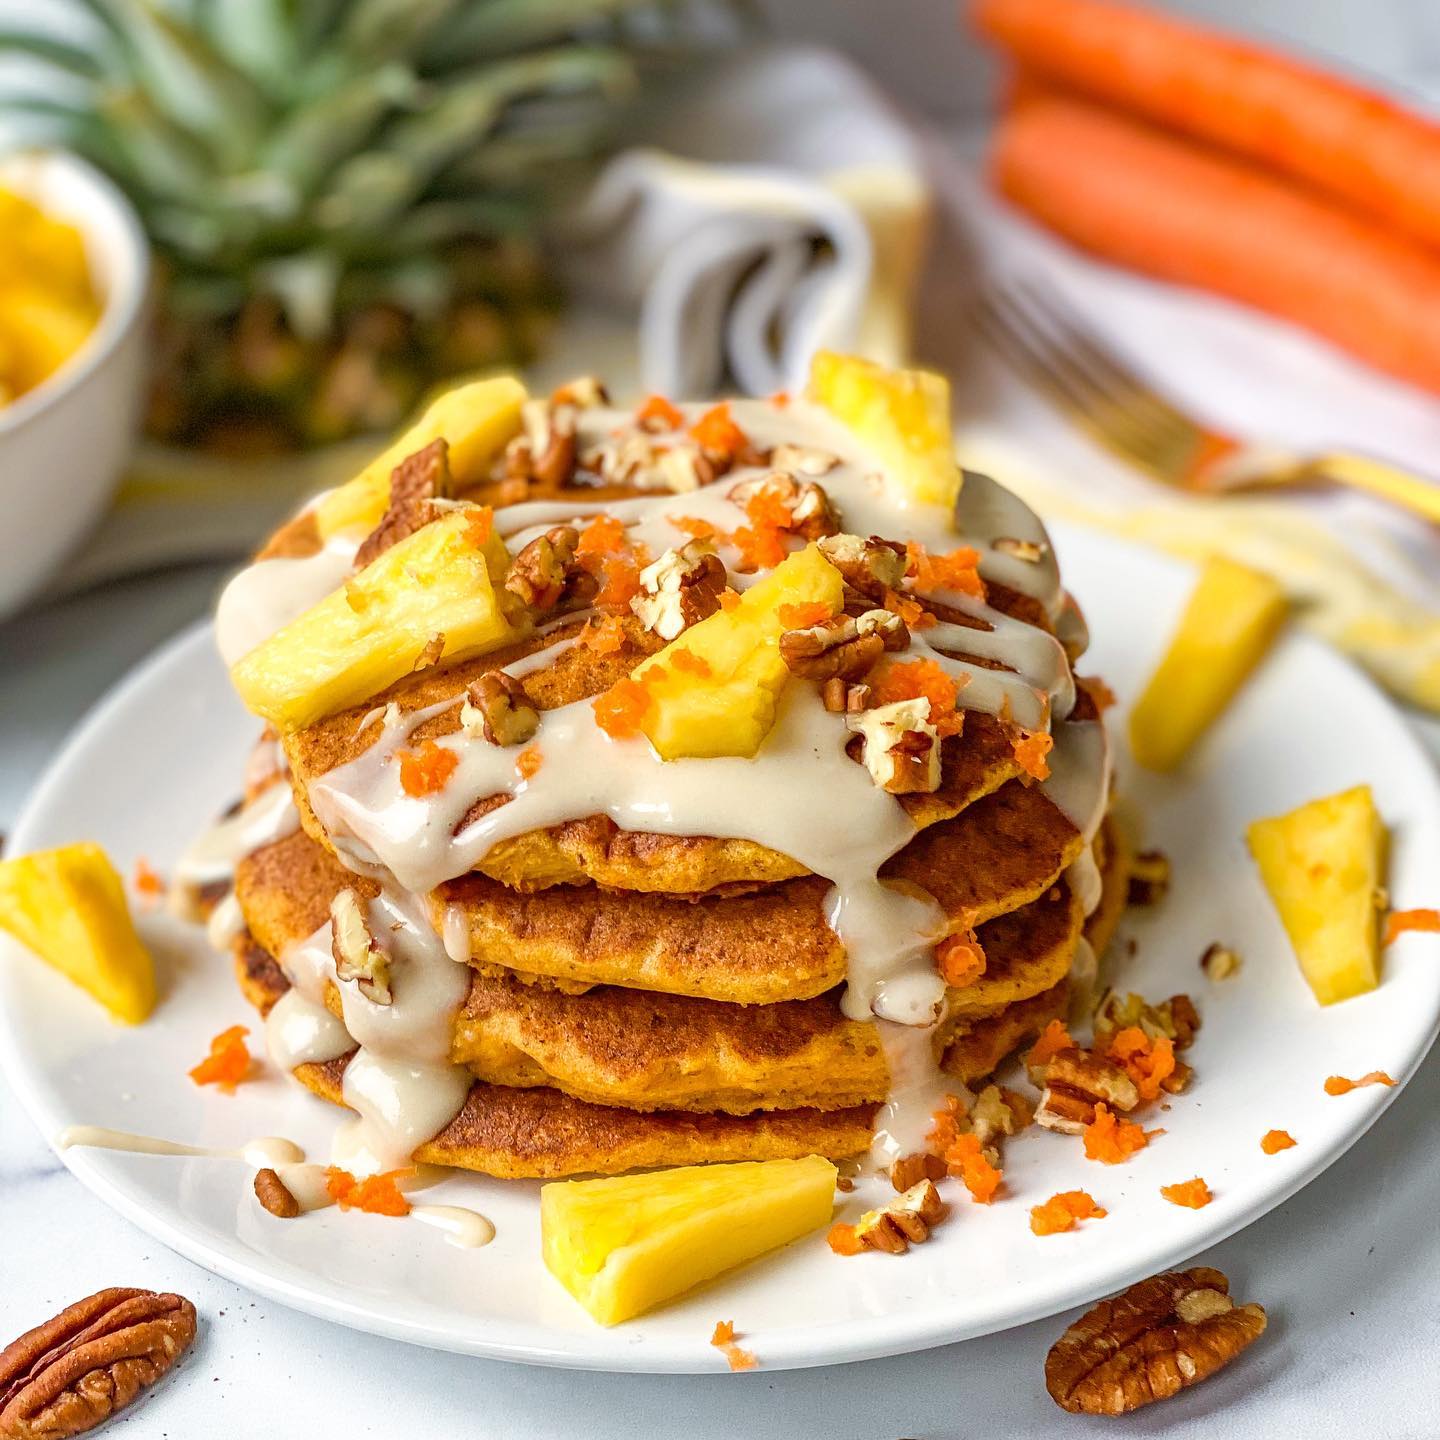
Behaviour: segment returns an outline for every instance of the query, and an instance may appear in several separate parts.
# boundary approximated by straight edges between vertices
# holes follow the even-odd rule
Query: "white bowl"
[[[133,442],[147,370],[145,307],[150,271],[148,245],[135,212],[115,186],[85,162],[64,152],[24,152],[0,158],[0,185],[32,199],[49,214],[73,224],[83,235],[88,265],[105,308],[84,346],[52,375],[0,412],[0,618],[20,607],[89,530],[110,497]]]

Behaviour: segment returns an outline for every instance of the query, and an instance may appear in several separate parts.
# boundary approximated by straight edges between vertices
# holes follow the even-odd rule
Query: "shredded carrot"
[[[592,700],[592,705],[598,726],[613,739],[630,738],[640,733],[641,724],[653,701],[644,684],[625,676]]]
[[[732,1372],[753,1369],[758,1363],[755,1356],[735,1343],[735,1333],[732,1321],[724,1321],[717,1323],[709,1343],[724,1353]]]
[[[985,586],[978,572],[979,552],[973,547],[961,547],[945,554],[930,555],[923,545],[910,541],[906,543],[907,573],[920,591],[947,590],[980,598],[985,596]]]
[[[924,1141],[936,1155],[942,1155],[960,1138],[960,1117],[964,1109],[958,1095],[947,1095],[940,1109],[932,1111],[931,1116],[935,1123]]]
[[[611,654],[621,649],[626,641],[626,630],[623,620],[618,615],[607,615],[599,619],[587,621],[579,637],[580,643],[597,654]]]
[[[248,1027],[236,1025],[216,1035],[211,1041],[208,1056],[187,1073],[197,1085],[216,1084],[223,1093],[233,1094],[237,1085],[248,1079],[252,1066],[252,1060],[244,1041],[249,1032]]]
[[[1115,693],[1102,678],[1094,676],[1084,677],[1076,676],[1076,684],[1089,695],[1097,710],[1104,712],[1118,703],[1118,698]]]
[[[985,952],[974,930],[970,930],[947,937],[938,944],[935,954],[937,971],[948,986],[959,989],[972,984],[984,974],[987,962]]]
[[[703,449],[733,456],[749,445],[745,433],[733,422],[729,402],[721,402],[705,412],[690,428],[689,433]]]
[[[783,530],[767,526],[740,526],[733,532],[732,541],[740,555],[740,569],[744,572],[774,568],[786,558],[788,551]]]
[[[1020,729],[1017,736],[1012,739],[1012,749],[1015,759],[1025,773],[1037,781],[1046,780],[1050,774],[1047,757],[1053,747],[1053,737],[1045,732],[1031,732]]]
[[[478,549],[483,548],[489,541],[493,533],[493,508],[486,506],[472,514],[467,523],[465,531],[465,537],[469,544]]]
[[[1117,1031],[1110,1041],[1108,1057],[1124,1067],[1136,1085],[1142,1099],[1151,1100],[1158,1098],[1163,1083],[1176,1069],[1173,1043],[1165,1034],[1152,1039],[1139,1026],[1129,1026]]]
[[[1109,1212],[1095,1204],[1093,1198],[1083,1190],[1058,1193],[1042,1204],[1032,1207],[1030,1213],[1030,1228],[1037,1237],[1067,1232],[1073,1229],[1078,1221],[1102,1218]]]
[[[1294,1147],[1297,1143],[1287,1130],[1272,1129],[1263,1136],[1260,1145],[1263,1152],[1268,1155],[1290,1148]]]
[[[791,397],[788,391],[782,389],[772,393],[768,398],[770,404],[777,409],[787,409],[791,402]]]
[[[593,518],[581,532],[576,547],[576,556],[598,555],[618,552],[626,548],[627,542],[625,526],[617,517],[603,514]]]
[[[640,565],[626,555],[605,556],[599,563],[600,586],[593,600],[594,607],[608,614],[622,615],[630,612],[630,602],[640,591]]]
[[[886,588],[883,595],[884,607],[899,615],[911,629],[923,629],[932,627],[936,622],[936,617],[924,608],[920,602],[907,594]]]
[[[670,663],[677,672],[691,674],[701,678],[709,677],[713,673],[711,665],[701,657],[684,648],[677,648],[669,657]]]
[[[139,896],[152,907],[166,892],[167,887],[165,883],[144,858],[136,859],[131,883]]]
[[[522,779],[529,780],[541,769],[543,762],[543,756],[539,747],[531,744],[521,751],[516,760],[516,769]]]
[[[836,1223],[827,1234],[827,1244],[834,1253],[847,1256],[861,1253],[865,1247],[858,1235],[856,1227],[852,1224]]]
[[[1175,1205],[1195,1209],[1202,1208],[1210,1203],[1213,1197],[1208,1185],[1202,1178],[1196,1177],[1188,1181],[1161,1187],[1160,1192],[1163,1197]]]
[[[642,426],[647,426],[652,422],[658,422],[665,429],[679,429],[683,424],[683,415],[677,407],[666,398],[658,394],[651,394],[644,400],[635,413],[636,422]]]
[[[991,1164],[984,1156],[979,1138],[971,1132],[958,1135],[946,1149],[943,1156],[950,1174],[961,1180],[975,1201],[984,1204],[991,1204],[1002,1179],[1002,1171]]]
[[[720,593],[719,600],[721,611],[731,612],[740,604],[741,596],[737,590],[727,588]]]
[[[414,1173],[413,1168],[403,1168],[370,1176],[361,1180],[342,1168],[331,1166],[325,1169],[326,1191],[342,1210],[358,1209],[366,1213],[397,1217],[407,1215],[411,1207],[400,1190],[397,1181]]]
[[[1061,1019],[1052,1019],[1039,1036],[1026,1058],[1027,1067],[1039,1069],[1047,1065],[1052,1058],[1062,1050],[1074,1048],[1075,1043]]]
[[[958,696],[961,685],[934,660],[922,659],[906,662],[889,662],[879,667],[871,679],[872,703],[877,706],[908,699],[925,697],[930,703],[930,722],[941,737],[960,733],[963,723],[963,713],[958,708]]]
[[[724,533],[721,529],[710,521],[699,517],[683,516],[670,516],[666,519],[675,528],[693,538],[710,539],[722,537]]]
[[[1400,911],[1392,911],[1388,916],[1384,933],[1383,944],[1388,946],[1401,934],[1407,931],[1440,932],[1440,911],[1432,908],[1419,908]]]
[[[419,797],[435,793],[442,789],[459,763],[459,756],[455,751],[440,746],[432,739],[426,739],[416,751],[400,750],[400,776],[402,789],[408,796]]]
[[[1085,1153],[1087,1158],[1109,1164],[1120,1163],[1147,1145],[1150,1136],[1138,1124],[1118,1119],[1103,1102],[1096,1105],[1094,1119],[1082,1132]]]
[[[1372,1085],[1394,1086],[1396,1082],[1384,1071],[1371,1071],[1355,1081],[1339,1076],[1329,1076],[1324,1083],[1324,1090],[1328,1095],[1337,1096],[1345,1094],[1355,1089]]]
[[[820,623],[830,618],[832,612],[829,604],[822,601],[812,601],[780,605],[777,613],[780,621],[787,629],[803,629]]]

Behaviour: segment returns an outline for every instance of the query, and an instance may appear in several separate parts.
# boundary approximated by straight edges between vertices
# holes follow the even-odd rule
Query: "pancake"
[[[738,884],[771,883],[809,873],[798,861],[749,839],[625,832],[606,816],[592,815],[501,840],[476,864],[476,870],[520,891],[588,880],[628,891],[690,894]],[[455,702],[411,731],[414,745],[457,732],[462,691],[482,674],[533,653],[543,642],[533,639],[446,668],[421,670],[371,699],[285,737],[284,743],[303,826],[321,844],[332,844],[309,802],[308,783],[363,754],[379,732],[372,718],[379,707],[394,702],[404,712]],[[992,716],[971,710],[960,735],[944,740],[940,786],[935,792],[897,796],[918,827],[928,827],[955,816],[1021,773],[1004,726]],[[531,703],[543,711],[597,694],[625,676],[659,644],[637,621],[626,621],[626,645],[604,656],[581,644],[559,651],[551,665],[523,676],[520,683]],[[460,822],[459,829],[508,801],[506,795],[478,796]],[[1090,701],[1081,691],[1072,719],[1091,719]],[[544,644],[578,631],[578,621],[552,632]]]
[[[802,1107],[743,1116],[670,1112],[644,1112],[586,1103],[549,1088],[520,1088],[475,1083],[457,1116],[433,1139],[415,1150],[414,1160],[470,1170],[505,1179],[551,1179],[583,1174],[617,1174],[628,1170],[690,1164],[803,1157],[817,1153],[836,1161],[863,1153],[870,1146],[874,1104],[824,1111]],[[289,987],[277,963],[244,933],[234,943],[236,969],[247,999],[265,1014]],[[342,1082],[349,1055],[328,1062],[299,1064],[292,1074],[313,1093],[336,1105],[343,1105]]]
[[[463,919],[475,960],[579,983],[618,984],[746,1004],[766,1004],[820,994],[845,980],[845,953],[824,915],[829,882],[811,875],[749,894],[686,900],[638,892],[623,896],[589,885],[524,894],[474,873],[440,886],[432,897],[432,919],[438,928],[447,925],[447,911]],[[881,870],[885,879],[922,888],[936,898],[953,931],[971,928],[1043,895],[1083,848],[1082,836],[1039,790],[1014,781],[953,819],[925,830]]]
[[[843,1017],[839,989],[811,999],[754,1007],[607,985],[569,996],[501,974],[476,973],[456,1022],[450,1057],[488,1082],[511,1086],[554,1086],[577,1098],[625,1108],[747,1112],[808,1106],[830,1109],[883,1100],[889,1088],[889,1074],[875,1027]],[[1019,911],[982,925],[977,933],[987,953],[987,973],[974,985],[950,993],[961,1021],[999,1008],[998,995],[1007,1003],[1047,989],[1068,972],[1082,921],[1078,904],[1063,882]],[[331,895],[352,879],[311,842],[294,836],[268,848],[262,863],[248,867],[240,897],[262,949],[278,955],[324,923]],[[296,877],[311,887],[302,903],[289,889]],[[325,999],[334,1013],[341,1013],[340,994],[331,984]],[[949,1024],[936,1033],[936,1047],[944,1046]],[[293,854],[297,863],[287,871],[280,862]],[[608,897],[622,907],[628,897]],[[260,962],[244,960],[251,972]]]

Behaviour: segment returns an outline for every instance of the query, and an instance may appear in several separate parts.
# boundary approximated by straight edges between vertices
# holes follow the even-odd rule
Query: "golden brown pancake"
[[[990,1076],[1012,1052],[1034,1040],[1050,1020],[1064,1015],[1068,1004],[1069,982],[1063,980],[1051,989],[1007,1007],[997,1015],[976,1021],[953,1036],[942,1058],[941,1069],[969,1085]]]

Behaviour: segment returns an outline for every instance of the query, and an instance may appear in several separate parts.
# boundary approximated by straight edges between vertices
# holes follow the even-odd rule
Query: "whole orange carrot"
[[[1183,21],[1112,0],[972,0],[973,22],[1024,66],[1056,85],[1111,104],[1301,179],[1429,243],[1440,245],[1440,125],[1352,82],[1311,65]]]
[[[1212,290],[1308,328],[1383,370],[1440,393],[1440,259],[1409,240],[1262,172],[1081,101],[1032,97],[1000,124],[991,158],[993,180],[1005,196],[1069,240],[1111,261],[1172,281]]]

